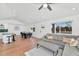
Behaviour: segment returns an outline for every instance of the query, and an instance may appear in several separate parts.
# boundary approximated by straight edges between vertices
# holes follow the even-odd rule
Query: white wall
[[[65,21],[72,21],[72,34],[79,34],[79,15],[74,15],[76,16],[72,16],[60,19],[54,19],[53,21],[53,19],[49,21],[50,20],[39,23],[33,24],[29,26],[29,31],[30,29],[33,25],[34,25],[36,29],[36,30],[33,34],[33,36],[40,38],[41,37],[47,33],[51,33],[51,29],[52,25],[51,24],[56,22]],[[41,25],[44,25],[46,27],[43,29],[41,29]],[[40,33],[40,31],[41,31],[41,32]]]
[[[10,33],[14,33],[18,35],[19,35],[21,31],[26,31],[27,29],[26,30],[27,26],[26,26],[22,23],[18,21],[13,19],[8,19],[10,20],[0,20],[0,24],[5,24],[5,27],[9,28],[8,29],[9,34]],[[18,27],[20,29],[15,29],[15,27]]]

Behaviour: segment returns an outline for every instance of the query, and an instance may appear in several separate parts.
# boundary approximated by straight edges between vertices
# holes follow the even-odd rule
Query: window
[[[53,32],[59,33],[63,33],[72,34],[72,21],[66,21],[62,22],[59,22],[52,24],[52,32],[55,33]]]

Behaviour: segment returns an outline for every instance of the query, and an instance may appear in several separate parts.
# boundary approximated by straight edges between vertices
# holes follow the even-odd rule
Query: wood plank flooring
[[[12,44],[4,44],[0,43],[0,56],[23,56],[25,52],[31,49],[36,46],[37,40],[38,39],[32,38],[28,39],[30,38],[26,39],[22,39],[20,36],[16,36],[16,41],[11,43]]]

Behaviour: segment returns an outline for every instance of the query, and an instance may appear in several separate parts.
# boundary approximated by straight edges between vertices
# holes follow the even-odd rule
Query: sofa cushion
[[[36,48],[36,47],[26,52],[25,53],[26,56],[53,56],[53,53],[50,51],[42,47]]]
[[[67,45],[66,44],[63,52],[63,56],[79,56],[79,52],[76,47],[71,46]]]

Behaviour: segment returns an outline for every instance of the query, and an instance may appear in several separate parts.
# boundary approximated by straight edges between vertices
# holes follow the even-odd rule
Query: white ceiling
[[[18,20],[27,24],[35,23],[36,22],[40,22],[46,20],[52,20],[56,18],[60,18],[74,15],[78,15],[79,13],[79,3],[60,3],[50,4],[50,6],[51,6],[53,10],[52,11],[48,11],[50,10],[43,8],[45,9],[41,9],[39,12],[38,8],[43,4],[39,3],[5,3],[7,4],[3,3],[5,4],[0,4],[0,19],[4,18],[7,19],[5,18],[10,18],[14,17]],[[76,8],[75,12],[74,10],[73,12],[72,8]]]

